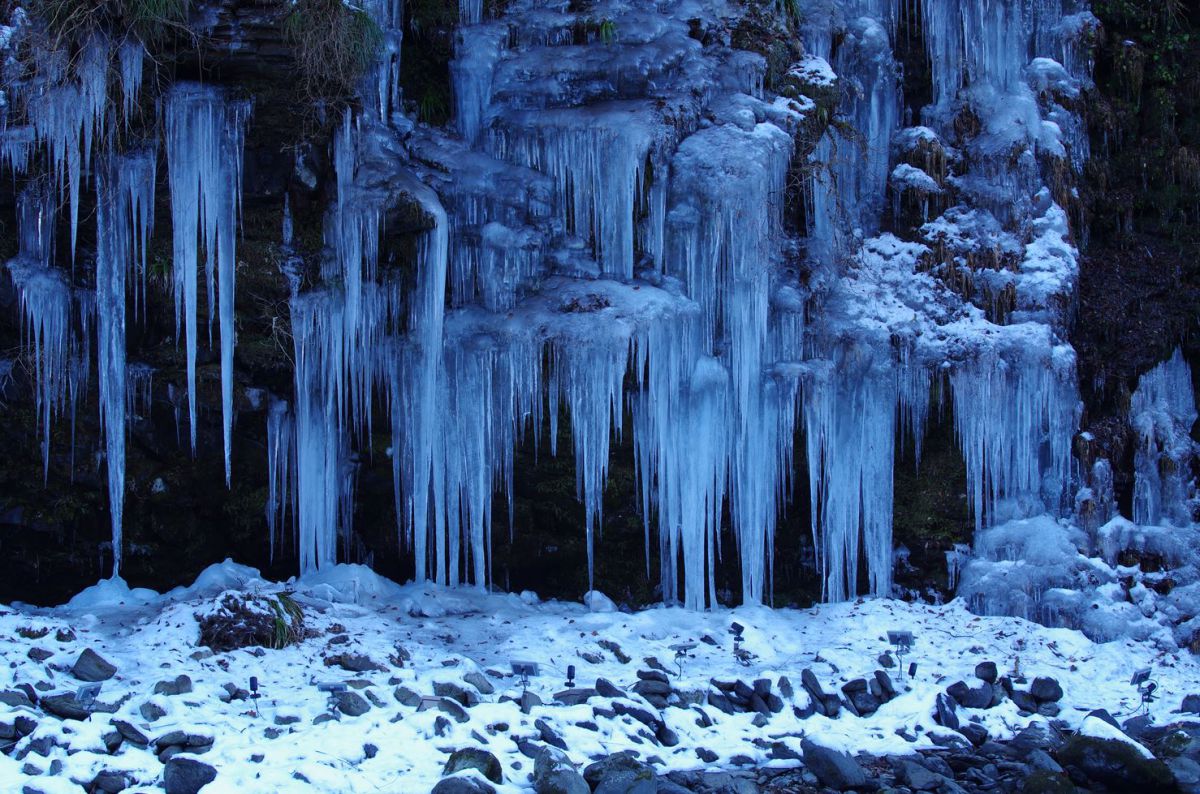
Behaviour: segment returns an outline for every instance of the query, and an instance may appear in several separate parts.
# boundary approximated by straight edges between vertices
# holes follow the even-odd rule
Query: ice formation
[[[196,370],[198,338],[198,263],[204,250],[210,341],[213,312],[219,317],[222,394],[226,483],[230,483],[233,410],[233,354],[235,341],[234,302],[237,228],[239,221],[242,184],[242,149],[250,108],[249,102],[229,100],[221,88],[181,83],[172,87],[165,105],[165,139],[172,204],[173,254],[177,337],[182,323],[187,349],[188,404],[190,436],[193,454],[196,446]]]
[[[398,532],[413,548],[417,581],[490,584],[494,494],[513,500],[514,448],[530,434],[557,443],[559,421],[569,421],[591,582],[604,522],[603,499],[614,438],[632,434],[648,561],[657,542],[663,600],[701,609],[717,604],[716,561],[736,558],[745,603],[771,600],[776,524],[798,487],[798,464],[807,463],[811,527],[825,599],[892,593],[894,476],[898,445],[912,445],[916,459],[936,400],[952,411],[977,536],[973,550],[954,549],[949,572],[977,607],[1058,621],[1080,610],[1046,595],[1072,578],[1079,554],[1127,536],[1115,516],[1106,460],[1080,473],[1070,447],[1080,416],[1073,351],[1066,339],[1078,267],[1060,174],[1082,168],[1088,145],[1074,103],[1089,80],[1086,34],[1096,21],[1077,0],[802,0],[798,5],[803,56],[770,82],[765,57],[735,49],[717,33],[734,12],[718,0],[597,2],[585,13],[551,0],[520,0],[490,19],[483,2],[462,0],[451,71],[455,117],[446,130],[406,120],[399,82],[402,2],[370,0],[362,5],[385,34],[378,63],[361,85],[363,107],[340,118],[331,150],[336,179],[319,278],[305,279],[285,260],[295,361],[293,393],[267,401],[268,494],[265,512],[273,556],[291,543],[306,575],[354,556],[355,479],[378,422],[389,432]],[[144,50],[96,40],[72,66],[45,55],[47,79],[30,88],[30,128],[5,127],[3,159],[19,171],[44,147],[52,178],[23,202],[21,254],[11,264],[38,371],[38,407],[48,461],[50,417],[75,402],[86,373],[88,306],[99,306],[100,378],[118,564],[126,391],[122,326],[130,274],[143,272],[154,171],[134,154],[115,155],[98,145],[109,105],[134,114]],[[226,483],[232,473],[234,278],[243,143],[250,108],[218,87],[175,84],[162,103],[173,226],[177,338],[186,346],[189,437],[197,445],[197,365],[201,303],[219,326]],[[1140,438],[1135,522],[1191,525],[1190,426],[1197,416],[1186,366],[1179,356],[1142,378],[1131,413]],[[51,256],[49,196],[69,196],[74,244],[79,189],[95,161],[101,246],[94,303],[78,295]],[[895,43],[901,23],[919,20],[932,69],[928,107],[905,107]],[[406,268],[379,259],[397,209],[418,229]],[[1086,530],[1071,523],[1082,503],[1104,505]],[[122,95],[109,98],[104,73],[115,58]],[[184,389],[167,384],[179,428]],[[980,129],[963,136],[957,122],[968,109]],[[290,213],[284,221],[284,251],[293,254]],[[789,199],[802,205],[802,218],[784,218]],[[198,291],[201,258],[205,259],[206,302]]]

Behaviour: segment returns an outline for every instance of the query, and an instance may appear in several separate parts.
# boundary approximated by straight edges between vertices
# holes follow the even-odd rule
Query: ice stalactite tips
[[[189,424],[192,451],[196,448],[196,376],[198,336],[198,265],[202,249],[205,254],[207,293],[210,333],[214,312],[219,316],[223,419],[226,483],[230,482],[233,411],[234,294],[236,242],[242,192],[242,160],[245,130],[250,115],[250,103],[228,99],[223,88],[182,83],[171,88],[165,104],[166,147],[172,206],[173,256],[177,338],[181,330],[186,340]]]
[[[145,268],[146,249],[153,224],[154,194],[157,170],[154,152],[147,151],[121,156],[107,155],[99,165],[97,176],[96,310],[97,314],[99,388],[102,426],[104,431],[112,532],[113,576],[119,576],[122,557],[122,527],[125,481],[126,416],[128,410],[126,352],[126,301],[128,277]]]

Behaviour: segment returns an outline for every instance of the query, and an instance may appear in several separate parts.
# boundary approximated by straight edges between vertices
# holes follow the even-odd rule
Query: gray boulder
[[[202,788],[212,782],[217,776],[216,769],[196,759],[176,755],[167,760],[164,771],[163,780],[166,794],[198,794]]]
[[[818,744],[806,738],[802,740],[801,747],[804,763],[817,777],[823,785],[841,791],[865,787],[867,783],[866,773],[856,760],[849,755]]]
[[[108,680],[115,675],[117,668],[91,649],[87,648],[81,653],[72,669],[72,675],[79,680],[87,682],[98,682]]]
[[[443,777],[455,775],[460,772],[471,769],[476,770],[491,782],[502,783],[502,767],[495,755],[481,748],[463,748],[454,751],[446,762],[443,771]]]
[[[583,774],[585,780],[592,788],[592,794],[656,794],[657,790],[656,776],[652,767],[627,753],[618,753],[606,757],[586,767]]]
[[[553,747],[543,747],[536,757],[533,778],[534,794],[591,794],[591,790],[584,778],[573,765],[565,753]]]

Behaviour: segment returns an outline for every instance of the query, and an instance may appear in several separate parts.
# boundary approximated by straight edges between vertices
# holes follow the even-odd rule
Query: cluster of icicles
[[[460,143],[418,129],[410,145],[455,146],[465,170],[446,179],[401,165],[379,178],[402,120],[398,84],[401,2],[379,0],[368,5],[385,31],[385,50],[357,117],[347,114],[333,141],[338,196],[329,213],[322,286],[291,296],[296,394],[268,409],[271,548],[291,525],[301,573],[334,563],[352,535],[356,457],[379,414],[390,416],[397,516],[415,554],[417,580],[489,583],[494,492],[513,489],[513,451],[528,429],[555,439],[560,414],[569,415],[590,560],[600,531],[610,443],[630,413],[648,545],[658,536],[663,599],[699,609],[716,602],[714,571],[727,512],[740,564],[744,602],[769,598],[776,520],[792,488],[797,422],[806,436],[813,527],[827,599],[855,596],[863,556],[872,593],[891,592],[893,479],[898,413],[919,443],[942,362],[810,328],[802,295],[776,278],[785,243],[781,213],[801,110],[763,96],[761,58],[692,96],[722,108],[726,123],[664,125],[646,120],[650,99],[547,108],[499,78],[505,48],[570,45],[532,29],[514,37],[492,22],[463,28],[454,66]],[[113,526],[114,573],[120,573],[125,423],[130,397],[125,356],[126,303],[145,271],[156,175],[156,147],[119,154],[108,149],[119,112],[106,93],[107,64],[116,57],[124,77],[121,110],[128,117],[140,87],[142,48],[97,41],[69,72],[45,69],[45,83],[27,89],[30,128],[6,128],[3,155],[21,173],[44,148],[53,180],[26,190],[21,205],[21,255],[11,263],[37,364],[39,410],[48,454],[50,420],[87,388],[90,327],[98,324],[100,388]],[[251,109],[215,88],[179,84],[161,104],[171,195],[177,335],[186,347],[189,427],[195,449],[199,260],[204,253],[209,326],[219,329],[226,480],[232,477],[234,286],[243,140]],[[1055,511],[1070,485],[1069,441],[1077,420],[1072,366],[1049,367],[1046,350],[963,358],[948,378],[976,521],[988,522],[999,500],[1031,493]],[[838,208],[867,208],[885,189],[890,141],[901,114],[895,62],[870,25],[834,66],[867,90],[847,109],[870,149],[834,179],[814,177],[809,250],[830,255],[847,245]],[[956,0],[962,14],[925,13],[939,102],[949,103],[965,80],[1004,87],[1030,55],[1052,46],[1039,39],[1047,20],[1007,19],[1029,3]],[[72,211],[72,246],[81,186],[90,174],[99,205],[95,295],[81,294],[51,262],[54,208],[65,195]],[[419,245],[415,284],[402,284],[379,268],[381,225],[397,194],[421,208],[430,228]],[[665,18],[662,39],[682,61],[704,59],[684,19]],[[1000,10],[980,22],[989,33],[983,55],[961,58],[968,16]],[[893,0],[846,2],[862,18],[896,19]],[[829,33],[810,33],[809,50],[830,57]],[[463,20],[480,23],[479,3],[463,3]],[[667,82],[694,74],[682,66],[663,73]]]

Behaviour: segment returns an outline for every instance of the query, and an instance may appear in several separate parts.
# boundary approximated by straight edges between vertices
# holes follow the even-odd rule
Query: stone
[[[1029,693],[1021,690],[1014,690],[1008,695],[1020,711],[1031,713],[1036,712],[1039,705],[1038,701]]]
[[[988,684],[995,684],[999,678],[998,669],[996,663],[991,661],[985,661],[977,664],[974,671],[975,677],[983,681]]]
[[[880,688],[883,700],[890,700],[896,697],[896,692],[894,684],[887,673],[881,669],[874,672],[874,677]]]
[[[1060,685],[1056,679],[1049,677],[1037,677],[1033,681],[1030,687],[1030,693],[1034,698],[1040,702],[1058,702],[1063,696],[1063,691]]]
[[[14,689],[0,691],[0,704],[12,707],[25,707],[30,708],[33,706],[33,702],[27,693],[21,690]]]
[[[610,755],[586,767],[583,773],[585,780],[592,788],[592,794],[656,794],[657,790],[656,776],[652,767],[627,752]]]
[[[143,718],[149,722],[154,722],[166,715],[166,711],[162,707],[152,701],[148,701],[139,706],[139,712]]]
[[[1035,748],[1024,755],[1023,760],[1032,768],[1036,770],[1057,774],[1061,774],[1063,771],[1062,767],[1048,754],[1044,750]]]
[[[1066,742],[1058,753],[1058,761],[1066,767],[1075,767],[1090,779],[1115,791],[1168,791],[1175,790],[1174,774],[1160,759],[1143,757],[1137,748],[1124,741],[1113,739],[1100,739],[1077,735]]]
[[[396,701],[405,706],[412,707],[420,706],[421,696],[414,691],[403,686],[398,686],[393,690],[393,695]]]
[[[1034,749],[1040,749],[1053,752],[1062,746],[1062,739],[1056,731],[1042,723],[1035,722],[1020,731],[1008,744],[1017,754],[1026,754]]]
[[[719,758],[718,754],[704,747],[698,747],[695,751],[698,758],[707,764],[714,764]]]
[[[469,721],[470,717],[466,710],[456,701],[442,696],[438,701],[437,708],[456,722],[461,723],[465,723]]]
[[[500,762],[494,754],[480,748],[464,748],[453,751],[445,765],[442,773],[444,777],[454,775],[465,770],[474,769],[478,771],[486,778],[494,783],[502,783],[502,768]]]
[[[543,742],[564,751],[568,749],[565,742],[553,728],[543,719],[537,719],[534,724],[538,731]]]
[[[27,653],[27,657],[36,663],[40,663],[45,661],[53,656],[53,652],[43,648],[37,647],[32,647]]]
[[[534,794],[591,794],[591,790],[584,778],[561,750],[551,747],[543,747],[536,756],[533,777]]]
[[[640,681],[652,681],[670,685],[669,677],[663,672],[659,670],[638,670],[636,674]]]
[[[120,734],[124,740],[136,745],[142,746],[146,746],[150,744],[150,740],[140,729],[125,720],[114,719],[109,722]]]
[[[96,792],[104,792],[104,794],[117,794],[130,786],[131,780],[127,773],[119,771],[104,770],[93,778],[89,791]]]
[[[958,730],[974,747],[979,747],[986,743],[989,737],[988,731],[983,726],[976,723],[967,722],[960,725]]]
[[[960,723],[956,713],[955,702],[949,696],[943,693],[938,693],[935,704],[935,718],[940,725],[955,730],[959,729]]]
[[[332,701],[338,710],[345,715],[353,717],[360,716],[368,712],[371,707],[370,703],[363,697],[356,692],[347,690],[343,692],[334,693],[332,697]]]
[[[677,734],[663,722],[660,722],[655,733],[655,737],[662,746],[667,747],[674,747],[679,745],[680,741]]]
[[[112,754],[116,753],[123,741],[123,737],[119,731],[111,730],[103,733],[101,738],[107,753]]]
[[[618,715],[622,716],[627,715],[650,728],[655,729],[660,721],[657,716],[645,710],[619,701],[617,701],[612,704],[614,712]]]
[[[350,653],[343,653],[325,658],[325,666],[338,666],[348,671],[359,673],[377,671],[385,671],[387,668],[362,654]]]
[[[191,693],[193,690],[193,683],[189,676],[181,674],[174,679],[169,681],[161,681],[156,684],[154,688],[154,695],[174,696]]]
[[[669,696],[672,692],[672,688],[669,683],[652,680],[640,680],[632,688],[633,691],[644,696]]]
[[[964,708],[981,709],[986,709],[991,707],[993,700],[993,692],[990,684],[985,684],[978,687],[969,688],[959,702]]]
[[[477,671],[472,671],[464,676],[463,680],[477,689],[481,694],[486,695],[494,694],[495,688],[489,679],[483,674]]]
[[[566,706],[572,706],[586,703],[591,697],[595,697],[598,693],[595,689],[585,688],[574,688],[561,691],[553,695],[554,700]]]
[[[897,780],[912,789],[918,791],[932,791],[938,788],[945,779],[942,775],[936,773],[914,761],[902,758],[895,766],[897,774]]]
[[[453,682],[435,682],[433,685],[433,691],[435,695],[445,698],[451,698],[460,704],[465,707],[473,707],[479,703],[479,699],[476,694]]]
[[[595,691],[599,696],[609,698],[622,698],[626,697],[626,693],[604,678],[597,678],[595,685]]]
[[[100,682],[110,679],[115,675],[117,668],[91,649],[87,648],[79,656],[72,669],[72,675],[79,680],[87,682]]]
[[[1200,694],[1189,694],[1184,697],[1179,710],[1184,713],[1196,714],[1200,714]]]
[[[801,741],[801,747],[804,763],[817,777],[823,785],[841,791],[865,787],[867,783],[866,773],[856,760],[847,754],[825,747],[806,738]]]
[[[969,686],[963,681],[960,680],[950,685],[945,691],[947,695],[954,699],[957,703],[962,704],[965,697],[966,698],[970,690]]]
[[[68,720],[86,720],[90,715],[90,711],[78,703],[74,694],[68,694],[49,695],[41,698],[39,704],[45,712],[61,719]]]
[[[780,676],[777,684],[780,694],[784,699],[791,700],[794,696],[794,689],[790,679],[786,676]]]
[[[364,757],[369,760],[375,758],[378,753],[378,747],[372,743],[365,743],[363,746]]]
[[[217,773],[213,767],[198,760],[185,757],[176,756],[168,759],[164,770],[163,781],[166,794],[197,794],[205,786],[215,780]]]
[[[476,777],[470,776],[459,776],[445,777],[437,783],[431,791],[431,794],[494,794],[495,790],[492,786]]]
[[[894,669],[896,666],[896,659],[889,653],[884,653],[879,655],[877,659],[878,664],[885,669]]]

